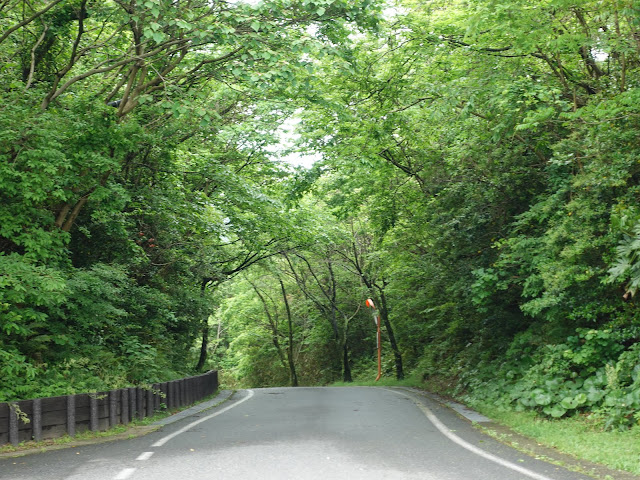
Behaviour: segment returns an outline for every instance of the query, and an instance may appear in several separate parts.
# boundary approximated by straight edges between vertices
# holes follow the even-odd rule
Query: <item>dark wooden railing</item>
[[[66,434],[73,436],[77,433],[88,430],[95,431],[103,431],[120,424],[127,424],[135,418],[143,419],[165,409],[170,410],[195,403],[214,393],[218,387],[218,378],[217,371],[211,371],[205,374],[152,385],[148,388],[134,387],[88,394],[80,394],[36,399],[5,403],[0,403],[0,445],[10,443],[17,446],[21,441],[33,440],[38,441],[62,436]]]

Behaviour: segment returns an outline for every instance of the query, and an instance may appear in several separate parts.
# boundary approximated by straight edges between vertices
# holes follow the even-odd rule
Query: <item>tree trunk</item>
[[[285,360],[285,356],[282,348],[279,341],[278,323],[278,319],[277,308],[276,310],[275,319],[271,314],[266,300],[255,284],[249,281],[249,282],[258,296],[262,304],[270,326],[272,337],[272,341],[277,352],[281,364],[286,371],[287,369],[287,364]]]
[[[388,311],[386,299],[383,288],[378,287],[380,298],[380,316],[385,325],[394,356],[396,368],[396,378],[403,381],[404,377],[402,357],[396,342],[395,336],[388,316]]]
[[[208,322],[208,317],[206,321],[202,331],[202,340],[199,359],[196,368],[197,371],[202,371],[205,365],[207,359],[208,353],[209,328]]]
[[[209,317],[208,313],[206,317],[203,321],[202,330],[202,341],[200,350],[200,354],[198,362],[196,366],[196,371],[202,371],[206,363],[208,352],[209,328],[208,321]],[[210,279],[203,279],[201,283],[201,297],[204,297],[207,284],[209,283]]]
[[[352,375],[349,363],[348,352],[348,346],[346,342],[344,342],[343,349],[343,381],[346,382],[353,382]]]
[[[342,366],[343,382],[353,382],[352,375],[349,360],[348,337],[349,323],[353,316],[351,317],[344,316],[343,331],[342,339],[340,347],[342,348]]]
[[[285,288],[283,283],[281,279],[279,279],[286,310],[288,322],[288,338],[289,342],[287,352],[288,361],[290,374],[290,378],[291,386],[296,387],[298,386],[298,382],[297,375],[295,367],[294,359],[293,338],[293,325],[291,313],[289,303],[287,297]]]

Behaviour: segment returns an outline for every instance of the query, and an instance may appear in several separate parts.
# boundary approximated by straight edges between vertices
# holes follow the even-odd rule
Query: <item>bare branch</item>
[[[111,64],[111,65],[104,67],[101,66],[107,64],[112,60],[108,59],[101,62],[94,68],[71,78],[63,85],[50,93],[42,102],[41,109],[46,110],[51,102],[52,101],[66,91],[70,86],[79,81],[94,75],[111,71],[123,65],[130,64],[156,55],[164,50],[168,46],[179,44],[184,42],[184,40],[175,40],[166,42],[155,49],[140,56],[133,56],[125,58]]]
[[[35,54],[37,49],[40,45],[44,39],[48,30],[48,26],[44,25],[43,31],[41,35],[31,50],[31,61],[29,73],[27,81],[25,88],[25,91],[29,89],[33,80],[33,76],[35,71],[36,62],[36,58]]]
[[[43,9],[35,13],[30,17],[16,25],[10,28],[6,31],[0,36],[0,44],[10,35],[17,30],[33,21],[48,11],[56,5],[60,3],[65,0],[54,0]]]

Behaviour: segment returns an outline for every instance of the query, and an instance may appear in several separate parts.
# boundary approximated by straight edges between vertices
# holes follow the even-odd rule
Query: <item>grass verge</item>
[[[335,382],[329,385],[330,386],[338,387],[343,386],[385,386],[408,387],[420,388],[424,389],[424,385],[418,376],[410,376],[402,380],[398,380],[388,377],[382,377],[377,383],[375,379],[367,380],[358,379],[352,382]]]
[[[539,443],[579,458],[604,465],[617,470],[621,470],[640,475],[640,425],[625,431],[604,431],[599,423],[590,418],[585,416],[553,420],[543,419],[530,412],[522,412],[504,411],[491,406],[479,404],[472,406],[481,413],[523,435],[534,439]]]

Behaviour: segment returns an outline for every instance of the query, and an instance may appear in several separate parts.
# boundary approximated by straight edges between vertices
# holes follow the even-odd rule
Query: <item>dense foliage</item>
[[[308,86],[314,56],[338,51],[336,45],[354,29],[376,23],[368,1],[325,0],[316,2],[277,0],[252,5],[242,2],[135,0],[12,0],[0,2],[0,306],[0,401],[156,381],[207,367],[209,317],[215,306],[211,295],[220,284],[259,261],[308,241],[309,229],[294,213],[286,217],[287,170],[268,158],[268,149],[277,139],[275,129],[292,111],[286,100]]]
[[[640,421],[640,320],[635,297],[640,287],[640,6],[633,0],[438,1],[358,2],[337,0],[240,2],[39,0],[28,3],[11,0],[0,5],[1,55],[0,168],[0,395],[3,399],[153,380],[211,366],[222,368],[226,383],[251,386],[314,384],[375,377],[375,328],[363,300],[373,298],[383,324],[385,376],[412,374],[438,388],[508,408],[530,409],[550,418],[594,411],[611,427],[625,427]],[[279,125],[292,116],[298,119],[298,148],[323,155],[310,170],[287,168],[270,158]]]
[[[638,287],[638,199],[640,128],[639,16],[636,2],[548,1],[496,2],[400,2],[382,31],[357,41],[350,58],[325,62],[315,84],[323,97],[305,112],[306,143],[325,153],[326,201],[339,218],[349,218],[356,211],[367,218],[374,251],[371,256],[379,263],[398,344],[408,366],[435,386],[446,387],[476,399],[556,417],[584,411],[601,412],[610,426],[636,424],[640,407],[640,326],[634,297]]]

